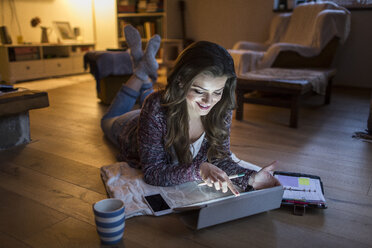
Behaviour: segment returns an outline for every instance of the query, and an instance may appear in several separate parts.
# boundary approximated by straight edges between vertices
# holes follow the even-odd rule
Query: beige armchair
[[[331,2],[319,2],[299,5],[292,13],[281,14],[274,17],[270,27],[270,35],[267,41],[263,43],[240,41],[229,51],[233,58],[238,79],[236,91],[238,107],[236,113],[236,120],[243,120],[244,112],[244,103],[249,103],[283,107],[290,109],[290,127],[298,127],[299,108],[302,98],[315,93],[325,95],[324,104],[329,104],[331,97],[332,80],[335,75],[336,71],[332,66],[334,55],[339,44],[345,41],[349,33],[350,21],[350,11]]]

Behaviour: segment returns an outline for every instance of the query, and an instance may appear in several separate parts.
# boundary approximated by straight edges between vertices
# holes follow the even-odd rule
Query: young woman
[[[133,167],[142,169],[145,182],[153,185],[166,186],[176,185],[195,180],[204,180],[207,185],[227,193],[228,188],[236,195],[240,195],[234,184],[246,190],[253,188],[260,189],[280,185],[278,181],[271,175],[274,165],[266,166],[257,173],[241,167],[231,159],[230,144],[230,129],[232,117],[232,111],[235,106],[235,90],[236,80],[233,61],[227,50],[216,44],[205,41],[196,42],[187,47],[177,58],[175,65],[167,79],[167,85],[164,91],[152,93],[152,82],[156,82],[158,65],[155,59],[160,43],[160,37],[156,35],[150,39],[144,52],[142,52],[140,35],[136,29],[129,25],[124,29],[133,63],[134,74],[122,87],[102,120],[101,125],[105,134],[112,142],[120,147],[120,159],[127,162]],[[142,107],[138,110],[131,111],[138,97]],[[243,177],[230,180],[228,175],[246,173]]]

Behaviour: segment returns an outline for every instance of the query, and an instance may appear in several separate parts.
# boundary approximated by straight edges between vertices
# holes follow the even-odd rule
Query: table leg
[[[298,126],[298,117],[300,102],[300,95],[292,95],[291,100],[291,105],[290,122],[290,127],[295,128],[299,127]]]
[[[331,99],[331,95],[332,85],[333,78],[330,78],[327,85],[326,90],[325,98],[324,103],[326,105],[330,104]]]

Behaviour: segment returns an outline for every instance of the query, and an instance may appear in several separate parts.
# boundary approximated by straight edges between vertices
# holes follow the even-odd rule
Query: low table
[[[22,90],[1,94],[0,92],[0,150],[8,149],[12,147],[30,142],[30,139],[29,110],[34,109],[48,107],[49,103],[47,92],[23,90]]]
[[[325,95],[324,104],[329,104],[331,95],[332,81],[336,71],[335,69],[323,70],[310,70],[294,69],[272,68],[268,68],[260,70],[254,71],[239,76],[237,80],[237,85],[236,89],[237,101],[238,106],[236,112],[236,120],[243,120],[244,107],[244,103],[249,103],[290,108],[290,116],[289,127],[298,128],[298,114],[302,96],[308,95],[317,91]],[[247,96],[246,94],[254,91],[258,91],[268,95],[268,97],[257,97]],[[271,93],[273,97],[279,95],[280,98],[270,97]]]

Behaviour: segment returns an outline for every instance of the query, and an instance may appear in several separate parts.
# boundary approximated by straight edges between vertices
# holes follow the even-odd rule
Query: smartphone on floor
[[[145,194],[144,199],[147,204],[150,208],[155,216],[159,216],[167,214],[174,212],[166,201],[161,193],[155,193],[157,194],[146,195]]]

